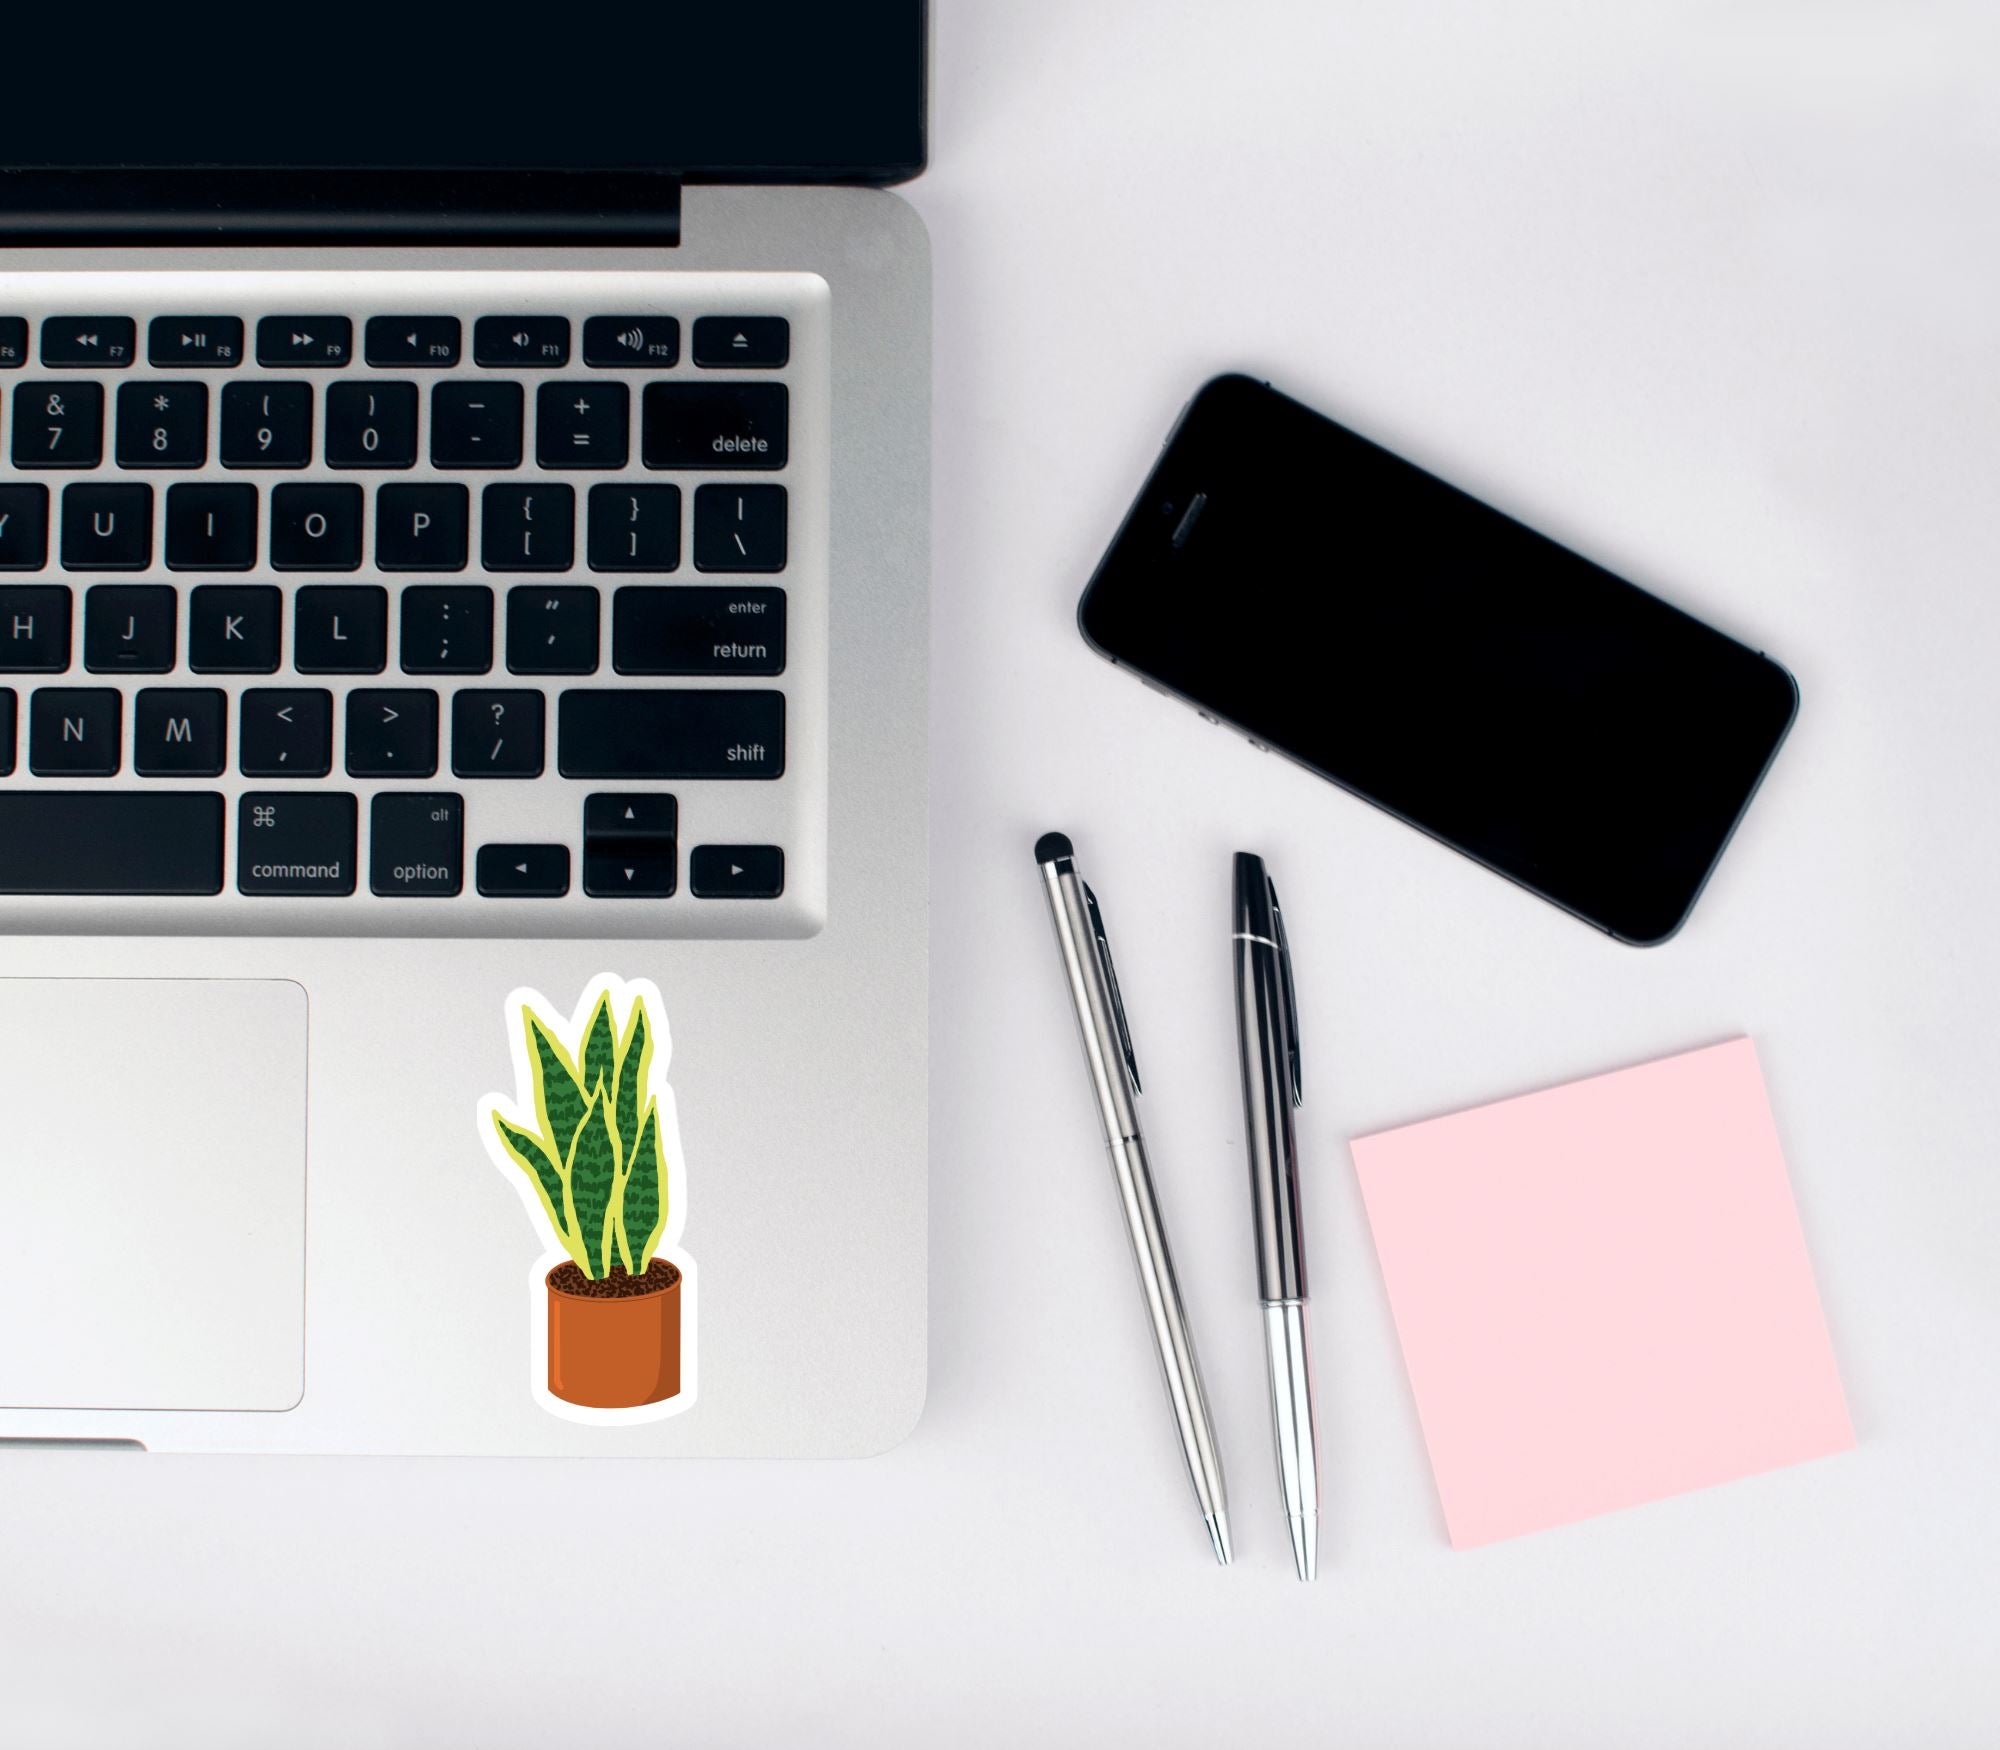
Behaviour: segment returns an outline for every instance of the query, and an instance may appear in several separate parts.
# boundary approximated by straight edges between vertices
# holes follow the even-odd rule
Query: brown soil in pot
[[[571,1296],[595,1299],[629,1298],[660,1292],[675,1285],[680,1280],[680,1271],[666,1260],[655,1257],[642,1275],[632,1276],[616,1265],[605,1279],[590,1279],[573,1260],[554,1267],[547,1277],[548,1285],[557,1292]]]

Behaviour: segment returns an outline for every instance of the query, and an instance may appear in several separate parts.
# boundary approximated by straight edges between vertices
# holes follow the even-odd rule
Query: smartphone
[[[1659,944],[1681,927],[1795,717],[1799,690],[1780,664],[1261,382],[1232,374],[1209,382],[1189,405],[1078,605],[1084,639],[1115,663],[1629,944]]]

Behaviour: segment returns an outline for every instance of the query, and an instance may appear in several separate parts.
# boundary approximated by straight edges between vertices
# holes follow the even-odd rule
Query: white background
[[[917,1433],[883,1459],[829,1464],[206,1460],[9,1452],[0,1478],[0,1738],[24,1744],[376,1744],[984,1745],[1280,1741],[1368,1746],[1990,1745],[2000,1728],[2000,1197],[1994,776],[2000,757],[2000,248],[1994,34],[1967,5],[949,3],[939,7],[933,169],[913,190],[937,254],[932,1392]],[[1684,936],[1658,951],[1624,949],[1109,670],[1075,636],[1073,600],[1182,400],[1222,367],[1263,373],[1787,661],[1804,688],[1800,724]],[[1447,1548],[1343,1144],[1355,1133],[1742,1032],[1757,1037],[1861,1441],[1850,1455],[1464,1555]],[[1302,992],[1326,1515],[1318,1586],[1294,1581],[1271,1473],[1226,978],[1228,852],[1262,849],[1286,893]],[[1048,827],[1068,829],[1107,909],[1148,1088],[1146,1116],[1232,1486],[1239,1564],[1214,1568],[1172,1442],[1029,856]]]

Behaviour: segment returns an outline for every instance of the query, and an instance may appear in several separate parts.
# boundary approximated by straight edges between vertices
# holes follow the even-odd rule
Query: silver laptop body
[[[0,656],[11,616],[68,596],[65,654],[52,670],[45,622],[20,642],[41,665],[0,674],[0,886],[75,867],[88,852],[40,836],[98,832],[96,805],[33,798],[169,793],[214,799],[173,805],[158,825],[122,802],[100,806],[141,881],[220,890],[145,894],[0,892],[0,1440],[131,1441],[153,1450],[785,1456],[870,1453],[898,1441],[921,1411],[926,1373],[926,833],[929,277],[921,222],[895,195],[873,189],[688,186],[676,249],[161,249],[0,252],[0,316],[134,320],[134,357],[52,369],[33,350],[0,372],[0,510],[46,496],[46,560],[0,573]],[[547,1274],[562,1256],[525,1176],[491,1148],[491,1101],[534,1107],[522,1082],[519,1000],[533,992],[554,1035],[597,979],[651,987],[663,1049],[652,1078],[671,1118],[675,1208],[666,1226],[686,1303],[679,1391],[624,1411],[587,1413],[550,1394]],[[523,457],[507,470],[438,463],[429,442],[441,385],[520,383]],[[710,466],[674,423],[719,383],[784,387],[783,463],[745,470],[728,450]],[[274,586],[282,648],[263,672],[196,671],[193,594],[202,586]],[[376,559],[393,515],[419,543],[422,496],[378,502],[384,487],[466,484],[466,559],[453,571],[385,570]],[[169,564],[170,537],[200,555],[205,505],[175,487],[257,485],[257,560],[247,570]],[[281,533],[289,553],[328,537],[285,486],[361,489],[361,557],[349,570],[279,569],[267,562]],[[152,363],[153,320],[222,311],[243,321],[242,357],[227,369]],[[258,383],[311,383],[310,457],[284,472],[260,471]],[[49,398],[102,385],[101,455],[94,465],[34,467]],[[264,318],[343,316],[350,354],[334,366],[258,362]],[[332,750],[324,777],[287,775],[296,720],[245,716],[294,693],[326,697]],[[418,444],[396,471],[372,471],[370,385],[412,384]],[[456,317],[458,356],[422,362],[426,329],[399,363],[366,362],[370,317]],[[523,352],[566,321],[566,359],[483,366],[473,359],[482,318],[530,318]],[[387,597],[380,670],[328,672],[368,596],[300,597],[301,590],[379,588]],[[611,570],[659,502],[641,489],[679,487],[674,569]],[[548,630],[575,650],[570,606],[595,592],[588,672],[517,672],[515,658]],[[116,666],[159,597],[88,593],[160,586],[173,592],[172,658],[135,673]],[[144,564],[100,569],[132,499],[76,491],[147,484],[153,526]],[[790,337],[782,362],[737,364],[717,347],[735,320],[780,318]],[[204,383],[201,460],[152,470],[142,446],[191,442],[175,385]],[[352,795],[354,836],[329,852],[299,797]],[[221,770],[191,749],[193,695],[223,694]],[[588,797],[653,799],[649,841],[593,817]],[[522,541],[569,487],[568,562]],[[462,672],[467,611],[491,591],[483,672]],[[202,610],[210,657],[245,635],[217,596]],[[739,488],[782,485],[782,546]],[[546,445],[609,444],[618,459],[567,470]],[[267,333],[280,353],[325,344],[309,323]],[[541,735],[537,776],[503,728]],[[88,321],[56,321],[63,345],[87,343]]]

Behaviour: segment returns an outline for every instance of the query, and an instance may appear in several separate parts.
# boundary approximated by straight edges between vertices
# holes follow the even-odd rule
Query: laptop
[[[0,1440],[258,1452],[693,1455],[872,1454],[910,1430],[924,1400],[926,1252],[926,744],[929,272],[921,222],[890,191],[925,163],[926,21],[921,4],[842,7],[614,6],[518,29],[467,8],[357,8],[280,33],[136,16],[91,33],[89,93],[21,70],[73,64],[72,20],[15,25],[0,137],[0,1209]]]

